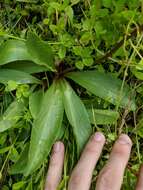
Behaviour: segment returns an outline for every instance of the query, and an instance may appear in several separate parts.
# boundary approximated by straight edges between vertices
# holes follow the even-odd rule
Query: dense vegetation
[[[62,140],[66,146],[66,154],[64,164],[63,179],[58,190],[66,189],[70,173],[78,159],[84,145],[88,139],[91,133],[98,130],[103,132],[107,138],[107,142],[103,152],[103,157],[101,158],[93,176],[93,180],[91,190],[94,186],[98,172],[103,166],[108,158],[113,143],[120,133],[124,132],[132,138],[133,142],[132,154],[125,175],[123,189],[130,190],[134,189],[138,169],[143,160],[143,112],[142,108],[143,94],[143,49],[143,4],[142,0],[56,0],[2,0],[0,3],[0,115],[0,189],[5,190],[11,189],[16,190],[42,190],[44,186],[44,182],[52,145],[57,139]]]

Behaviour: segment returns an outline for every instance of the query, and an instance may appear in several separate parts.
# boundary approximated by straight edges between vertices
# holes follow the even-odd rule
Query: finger
[[[96,190],[120,190],[122,184],[125,167],[126,167],[130,154],[132,143],[130,139],[127,135],[124,134],[123,133],[115,143],[112,150],[109,160],[107,163],[107,164],[102,170],[99,175],[96,186]]]
[[[64,159],[64,146],[62,142],[56,142],[53,148],[52,155],[51,157],[48,171],[45,185],[45,190],[56,190],[60,182],[62,174]]]
[[[77,165],[74,169],[71,176],[69,183],[69,185],[68,190],[73,190],[77,189],[84,190],[88,190],[90,187],[91,180],[93,171],[96,164],[100,156],[103,146],[105,142],[105,138],[103,134],[99,132],[97,132],[91,137],[82,154],[80,160],[79,160]]]
[[[139,175],[136,187],[136,190],[143,190],[143,165],[142,165],[139,172]]]

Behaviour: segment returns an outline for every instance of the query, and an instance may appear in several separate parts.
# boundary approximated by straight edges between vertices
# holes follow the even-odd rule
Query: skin
[[[125,134],[121,134],[115,143],[112,149],[109,159],[107,163],[99,173],[95,189],[98,190],[120,190],[122,185],[124,173],[127,164],[129,159],[132,145],[131,139]],[[82,190],[89,190],[91,182],[93,171],[102,152],[103,147],[105,143],[105,138],[103,134],[97,131],[90,139],[85,147],[77,164],[73,170],[71,174],[68,186],[68,190],[73,190],[77,189]],[[56,190],[61,180],[64,158],[64,144],[59,141],[54,145],[50,162],[46,180],[45,185],[45,190]],[[135,190],[143,190],[143,166],[141,166],[139,173],[137,184]]]

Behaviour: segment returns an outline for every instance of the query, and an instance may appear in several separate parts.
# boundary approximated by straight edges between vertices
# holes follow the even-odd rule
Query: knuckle
[[[106,168],[102,170],[100,176],[99,177],[100,181],[99,179],[100,187],[101,185],[103,190],[105,190],[103,189],[110,190],[113,188],[113,182],[112,184],[113,180],[112,182],[112,176],[110,175],[111,173],[109,168]]]
[[[92,137],[90,141],[87,145],[85,149],[85,152],[89,154],[94,154],[95,156],[99,156],[100,153],[102,148],[103,148],[104,143],[105,139],[103,137],[103,140],[99,142],[95,140],[96,139]]]
[[[81,182],[81,176],[77,173],[73,173],[75,174],[72,174],[69,184],[71,187],[77,187]]]
[[[91,144],[87,146],[85,151],[89,154],[97,154],[98,151],[97,150],[94,145]]]
[[[51,182],[48,181],[46,186],[45,189],[46,190],[56,190],[55,184],[54,186]]]
[[[113,154],[118,156],[118,158],[122,158],[126,157],[129,153],[129,152],[127,148],[129,147],[126,147],[116,146],[113,151]]]
[[[58,161],[55,156],[52,156],[50,162],[50,167],[56,167],[58,165]]]

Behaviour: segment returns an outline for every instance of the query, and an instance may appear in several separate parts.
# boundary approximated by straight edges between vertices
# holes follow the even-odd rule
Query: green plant
[[[0,4],[1,9],[0,14],[0,127],[0,189],[5,190],[10,189],[31,190],[35,189],[39,190],[43,189],[47,166],[50,155],[51,144],[57,140],[61,140],[65,143],[66,152],[64,164],[63,178],[59,187],[60,190],[66,189],[70,173],[74,166],[82,149],[83,145],[87,140],[90,133],[99,130],[103,132],[107,138],[107,142],[97,168],[93,174],[91,189],[94,189],[98,171],[101,170],[107,159],[113,143],[119,133],[123,132],[128,134],[131,138],[134,144],[130,161],[129,161],[124,179],[123,189],[129,190],[133,189],[136,179],[136,172],[143,159],[142,140],[143,136],[142,123],[142,108],[143,88],[142,83],[143,75],[142,58],[143,4],[142,0],[75,0],[2,0]],[[55,133],[51,131],[53,139],[47,143],[48,149],[45,158],[39,162],[39,168],[31,175],[27,177],[21,174],[26,173],[25,168],[28,162],[28,155],[31,136],[31,132],[38,118],[40,107],[47,96],[57,104],[58,111],[61,99],[62,99],[62,104],[59,116],[63,118],[61,125]],[[78,120],[83,111],[79,111],[83,106],[84,114],[88,115],[88,126],[89,131],[85,131],[82,126],[76,128],[77,124],[84,122]],[[50,112],[47,106],[43,103],[43,113],[42,117]],[[60,94],[59,99],[47,95],[55,92]],[[79,135],[80,127],[82,128],[82,132],[83,138]],[[58,120],[53,120],[51,124],[55,125]],[[36,31],[38,36],[32,33],[27,31]],[[45,100],[46,103],[50,104],[52,101]],[[62,116],[62,109],[65,110]],[[136,103],[136,110],[134,110]]]
[[[8,86],[6,87],[11,91],[16,90],[16,99],[6,110],[0,123],[0,131],[2,132],[12,127],[17,123],[22,111],[24,111],[23,104],[27,107],[27,97],[34,92],[39,94],[39,90],[41,89],[44,84],[41,78],[30,75],[35,73],[35,69],[38,72],[44,71],[53,72],[51,79],[50,86],[47,91],[47,84],[46,84],[43,95],[33,103],[33,97],[29,99],[30,110],[34,119],[33,124],[29,151],[27,161],[27,166],[24,170],[18,171],[26,175],[30,174],[40,167],[48,155],[54,142],[57,139],[61,129],[64,110],[69,121],[72,127],[77,146],[77,150],[78,156],[92,131],[88,113],[84,104],[80,99],[72,88],[67,79],[71,79],[95,95],[111,103],[117,107],[121,107],[130,110],[135,110],[135,103],[130,89],[127,84],[122,85],[122,81],[111,74],[102,72],[97,70],[87,71],[74,71],[70,72],[62,62],[55,66],[54,59],[54,54],[49,44],[43,41],[35,34],[31,32],[28,32],[27,39],[22,41],[20,40],[8,40],[1,45],[1,52],[0,50],[1,60],[0,64],[4,66],[0,70],[0,82]],[[19,66],[19,70],[13,63],[13,68],[9,68],[10,64],[16,61],[22,61],[22,64],[26,64],[28,60],[28,69],[24,66],[28,72],[24,71]],[[24,88],[20,91],[20,96],[18,91],[21,84],[32,84],[29,90],[29,93],[25,93]],[[118,117],[118,113],[116,111],[108,111],[110,116],[112,116],[112,112],[115,114],[115,121]],[[106,110],[99,110],[102,115]],[[12,117],[16,114],[16,119]],[[37,104],[38,108],[34,108]],[[12,169],[14,173],[14,165]],[[35,92],[37,88],[38,92]]]

